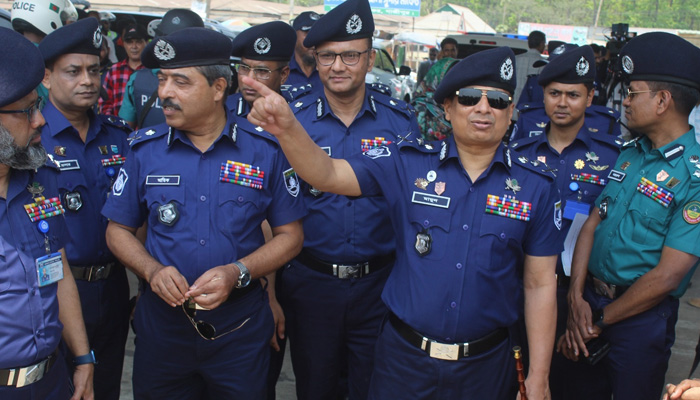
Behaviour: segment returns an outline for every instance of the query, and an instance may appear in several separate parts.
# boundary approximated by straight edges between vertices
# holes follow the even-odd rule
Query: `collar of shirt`
[[[54,137],[70,128],[72,129],[68,132],[78,133],[77,131],[72,125],[58,109],[49,100],[44,108],[42,112],[46,121],[46,125],[44,130],[48,130],[49,134]],[[90,121],[87,136],[85,142],[86,144],[95,139],[102,126],[102,122],[97,116],[92,109],[87,109],[87,113]]]
[[[495,151],[494,156],[486,170],[487,172],[491,170],[495,164],[500,164],[509,171],[512,163],[511,158],[513,154],[507,146],[501,142]],[[445,152],[446,156],[440,160],[440,164],[444,164],[449,159],[455,159],[459,160],[459,155],[455,141],[454,136],[450,136],[442,142],[442,146],[446,146],[447,148]]]
[[[657,149],[651,149],[652,144],[648,137],[644,136],[638,141],[638,146],[635,146],[638,150],[647,154],[656,153],[660,157],[665,159],[670,165],[675,167],[680,161],[684,152],[696,143],[695,140],[695,129],[691,126],[690,130],[677,139]]]
[[[8,206],[13,199],[17,197],[23,192],[27,191],[28,184],[31,184],[31,180],[34,175],[34,171],[13,169],[12,168],[10,180],[7,192],[6,203]]]
[[[591,134],[588,128],[584,122],[584,125],[581,127],[574,140],[567,148],[574,146],[576,142],[582,142],[586,149],[591,149],[592,145],[592,141]],[[551,126],[551,122],[548,122],[545,131],[542,135],[537,136],[537,141],[535,145],[537,150],[541,149],[543,145],[551,148],[547,135],[549,131]]]
[[[367,85],[365,88],[364,100],[361,108],[355,117],[355,120],[359,119],[366,113],[368,113],[376,119],[377,112],[376,111],[376,103],[372,94]],[[317,101],[317,107],[316,120],[320,120],[331,114],[334,118],[338,119],[330,108],[328,101],[325,95],[325,91],[321,91]]]
[[[224,128],[207,152],[214,148],[217,144],[219,142],[225,138],[233,144],[236,145],[237,128],[235,120],[226,107],[225,108],[225,115],[228,117]],[[167,142],[168,147],[170,147],[177,141],[179,141],[186,145],[196,149],[192,142],[186,134],[180,130],[169,127]]]

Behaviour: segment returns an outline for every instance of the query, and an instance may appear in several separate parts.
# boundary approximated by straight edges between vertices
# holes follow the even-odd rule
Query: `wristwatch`
[[[609,326],[603,322],[604,318],[604,313],[603,308],[601,308],[593,311],[592,316],[592,320],[594,324],[595,325],[602,329],[604,329]]]
[[[93,350],[90,350],[90,352],[84,355],[76,357],[73,360],[73,365],[77,366],[90,363],[94,364],[98,364],[97,363]]]
[[[236,286],[239,289],[247,287],[250,283],[251,279],[250,273],[243,263],[239,261],[232,263],[237,266],[240,272]]]

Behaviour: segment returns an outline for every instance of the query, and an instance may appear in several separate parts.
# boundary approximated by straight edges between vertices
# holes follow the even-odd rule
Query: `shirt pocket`
[[[58,186],[61,202],[67,214],[80,213],[89,197],[87,194],[88,190],[88,185],[84,175],[80,170],[72,170],[68,171],[64,171],[58,174],[56,180]]]
[[[220,225],[228,234],[233,233],[240,232],[244,229],[248,229],[251,224],[260,224],[265,217],[263,214],[267,206],[267,202],[263,195],[262,190],[231,183],[223,182],[218,182],[218,207],[217,211],[218,219],[222,222]]]
[[[631,219],[634,224],[632,235],[632,239],[635,243],[654,245],[663,240],[668,222],[671,213],[670,206],[666,207],[649,197],[636,190],[632,196],[628,207]]]
[[[497,271],[505,269],[508,266],[513,265],[513,258],[516,257],[522,258],[523,239],[528,222],[507,217],[485,214],[482,219],[479,234],[478,243],[473,243],[471,247],[475,249],[476,257],[476,263],[479,268],[491,271]]]
[[[426,206],[413,206],[409,217],[411,224],[412,230],[406,233],[407,246],[417,252],[416,247],[425,246],[425,243],[418,244],[420,234],[428,235],[430,239],[429,241],[430,251],[423,255],[424,259],[437,260],[443,259],[447,248],[450,246],[449,234],[452,214],[448,209]]]

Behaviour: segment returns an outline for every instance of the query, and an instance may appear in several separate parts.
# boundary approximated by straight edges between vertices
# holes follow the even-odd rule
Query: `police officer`
[[[539,75],[529,79],[523,91],[523,97],[531,97],[533,101],[518,103],[519,116],[511,137],[511,141],[529,137],[541,135],[549,120],[543,101],[543,90],[539,81]],[[608,134],[616,138],[620,136],[621,132],[619,121],[620,116],[619,112],[600,105],[591,104],[586,109],[585,115],[588,127],[593,133]],[[579,47],[572,44],[562,44],[552,50],[549,57],[549,62],[552,62],[561,55],[570,50]],[[534,64],[538,67],[543,67],[548,62],[540,61]],[[592,64],[588,69],[595,69]]]
[[[236,67],[239,92],[228,97],[226,103],[227,109],[238,117],[238,130],[254,136],[260,134],[259,130],[245,119],[254,100],[260,96],[257,92],[241,82],[242,76],[249,76],[278,93],[289,75],[288,61],[292,55],[295,46],[294,31],[289,25],[281,21],[275,21],[250,27],[234,38],[232,55],[241,59],[240,63]],[[281,297],[278,299],[276,287],[276,272],[267,276],[269,300],[275,323],[275,330],[271,340],[271,351],[270,368],[268,376],[267,398],[272,400],[276,399],[276,385],[283,363],[286,344],[284,315],[280,305]],[[269,226],[265,225],[263,229],[267,230]]]
[[[133,72],[126,85],[123,101],[119,111],[119,117],[123,119],[133,128],[148,127],[164,123],[165,120],[157,94],[158,88],[157,69],[140,69]],[[190,27],[205,27],[202,18],[194,12],[188,9],[170,9],[162,18],[155,29],[156,36],[165,36],[178,30]]]
[[[224,104],[231,81],[230,58],[232,43],[225,35],[203,28],[187,28],[150,42],[143,54],[144,66],[159,69],[159,93],[167,123],[133,132],[129,160],[121,170],[102,213],[110,219],[106,237],[110,248],[121,261],[147,282],[137,305],[134,322],[138,337],[134,358],[134,398],[198,399],[202,397],[228,399],[264,399],[269,357],[269,341],[273,333],[273,318],[260,279],[286,262],[300,250],[303,239],[300,219],[305,213],[296,175],[286,162],[277,144],[267,133],[239,131],[235,115],[226,112]],[[260,225],[266,218],[275,236],[265,244]],[[135,236],[136,229],[146,222],[147,226],[145,246]]]
[[[70,0],[15,0],[12,5],[11,18],[12,27],[16,31],[22,34],[32,42],[37,44],[50,33],[63,26],[77,21],[78,17],[77,10]]]
[[[47,68],[44,83],[49,92],[49,101],[43,111],[46,123],[42,131],[42,141],[52,154],[39,176],[48,175],[57,182],[59,195],[66,211],[65,217],[72,236],[66,247],[66,256],[80,293],[83,314],[90,344],[100,362],[95,368],[95,394],[97,399],[118,399],[130,315],[128,283],[125,270],[108,249],[105,238],[107,220],[100,213],[114,180],[128,153],[127,135],[131,130],[118,118],[95,114],[92,109],[100,93],[99,58],[103,39],[98,20],[87,18],[59,29],[47,36],[39,46]]]
[[[280,280],[285,301],[286,329],[290,342],[298,399],[330,399],[347,392],[351,399],[366,399],[374,357],[374,346],[386,309],[379,298],[395,258],[395,235],[389,220],[389,207],[383,199],[373,198],[356,199],[325,192],[311,185],[303,185],[303,194],[310,212],[304,221],[305,242],[303,251],[281,274]],[[364,82],[366,73],[371,70],[375,55],[371,45],[374,23],[368,0],[348,0],[318,20],[306,37],[303,45],[314,50],[323,90],[302,97],[290,103],[298,119],[318,145],[331,157],[348,157],[410,135],[418,135],[417,123],[411,106],[374,90]],[[343,378],[346,370],[348,384],[337,384]]]
[[[318,13],[311,11],[306,11],[299,14],[292,22],[292,26],[295,31],[296,42],[293,55],[290,60],[289,66],[290,70],[289,77],[286,85],[285,90],[302,85],[310,84],[315,89],[319,89],[323,87],[316,67],[316,62],[312,48],[304,47],[304,40],[313,26],[321,17]]]
[[[596,201],[597,206],[591,213],[580,233],[573,259],[571,284],[568,296],[570,310],[566,340],[560,346],[567,356],[573,359],[590,354],[589,339],[601,338],[610,344],[609,354],[595,366],[603,371],[608,390],[604,398],[627,399],[659,399],[675,336],[675,326],[678,314],[678,299],[685,291],[698,262],[700,250],[700,146],[695,138],[695,129],[688,124],[688,115],[700,99],[700,80],[693,66],[700,62],[700,49],[678,36],[659,32],[642,34],[631,40],[620,52],[624,77],[629,79],[630,86],[623,104],[630,129],[640,134],[639,138],[624,145],[616,164],[607,175],[609,182]]]
[[[76,368],[72,378],[75,389],[72,399],[93,399],[92,381],[94,357],[91,352],[85,332],[77,290],[63,250],[69,236],[62,214],[66,210],[55,192],[48,188],[52,183],[35,177],[32,171],[43,165],[46,159],[46,152],[41,144],[40,128],[45,122],[39,110],[40,102],[35,89],[44,76],[44,66],[40,52],[31,42],[9,29],[0,28],[0,39],[6,52],[14,56],[0,58],[0,204],[0,247],[2,254],[0,261],[0,349],[0,398],[12,400],[66,399],[71,397],[67,372],[58,348],[62,337],[70,350],[79,356],[74,359]]]
[[[524,280],[525,311],[530,351],[530,367],[526,382],[529,399],[545,399],[549,366],[554,340],[555,316],[555,257],[561,250],[561,210],[559,197],[550,175],[529,162],[520,161],[501,143],[513,113],[512,94],[515,88],[513,51],[505,47],[481,52],[458,63],[445,77],[435,93],[436,101],[442,102],[455,134],[440,144],[422,144],[413,135],[344,160],[326,157],[286,110],[282,100],[269,91],[263,93],[264,101],[258,100],[248,119],[275,134],[296,171],[318,190],[368,197],[383,196],[390,206],[387,212],[397,237],[397,259],[382,296],[391,313],[378,341],[369,398],[455,399],[476,398],[501,399],[514,397],[515,371],[507,330],[519,318],[519,298]]]
[[[594,54],[589,46],[569,48],[545,66],[538,77],[538,82],[544,89],[544,107],[550,122],[546,126],[542,135],[522,139],[512,143],[511,147],[526,162],[542,166],[554,176],[563,202],[563,218],[562,231],[564,235],[568,232],[575,218],[582,222],[590,212],[596,199],[608,181],[607,176],[619,154],[619,148],[613,136],[600,134],[588,126],[585,113],[594,96],[595,63]],[[585,365],[574,365],[562,356],[555,353],[551,370],[550,383],[553,399],[593,398],[591,390],[597,386],[597,381],[589,381],[582,387],[576,388],[568,386],[567,375],[580,374]],[[565,268],[559,256],[557,266],[557,303],[558,307],[557,338],[565,332],[567,316],[566,295],[568,291],[571,259],[567,258]],[[565,249],[565,255],[573,252],[573,247]]]

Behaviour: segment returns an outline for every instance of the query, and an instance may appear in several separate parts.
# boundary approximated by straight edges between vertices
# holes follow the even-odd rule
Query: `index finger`
[[[271,95],[278,94],[273,91],[265,85],[254,79],[248,76],[242,76],[242,82],[250,87],[263,97],[267,97]]]

